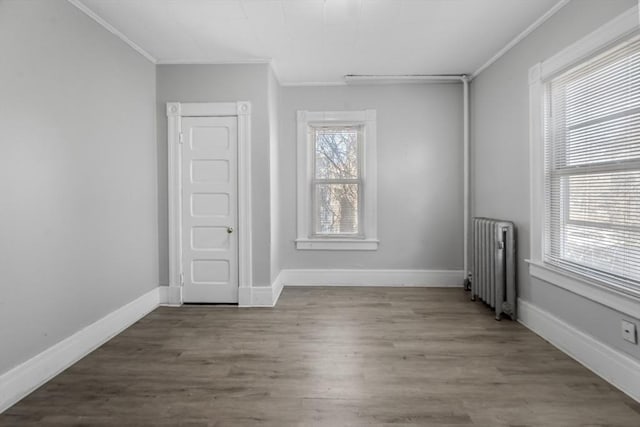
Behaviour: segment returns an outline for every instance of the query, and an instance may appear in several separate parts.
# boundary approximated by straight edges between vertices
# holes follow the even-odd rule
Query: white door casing
[[[251,250],[250,121],[251,107],[249,102],[219,103],[187,103],[167,102],[169,166],[169,280],[168,296],[170,305],[185,302],[237,302],[242,306],[250,305],[252,279],[251,262]],[[214,147],[229,143],[231,147],[235,141],[237,149],[223,150]],[[223,143],[222,135],[227,135],[228,140]],[[232,233],[227,233],[227,227],[233,227]],[[226,184],[221,183],[225,177],[229,178]]]
[[[182,258],[183,280],[183,302],[238,303],[237,204],[237,117],[187,117],[182,120],[181,144],[182,172]]]

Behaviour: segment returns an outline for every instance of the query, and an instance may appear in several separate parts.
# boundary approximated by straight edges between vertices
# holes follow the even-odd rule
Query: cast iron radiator
[[[503,313],[509,316],[512,320],[516,320],[516,263],[515,228],[512,222],[493,219],[475,217],[473,221],[473,245],[471,287],[471,299],[475,301],[477,297],[495,310],[496,319],[500,320]]]

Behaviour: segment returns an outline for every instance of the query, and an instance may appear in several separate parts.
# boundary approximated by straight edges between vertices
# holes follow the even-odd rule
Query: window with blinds
[[[633,295],[640,295],[640,39],[624,43],[550,80],[545,87],[545,261],[552,264],[592,278]]]

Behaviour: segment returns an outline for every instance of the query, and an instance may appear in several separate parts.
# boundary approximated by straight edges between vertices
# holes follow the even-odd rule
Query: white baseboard
[[[255,287],[251,288],[251,307],[274,307],[273,290],[272,286],[265,286],[263,287]]]
[[[282,275],[282,271],[274,281],[271,286],[255,287],[244,287],[239,289],[239,306],[244,307],[274,307],[278,301],[284,285],[281,279]]]
[[[241,307],[251,307],[252,305],[252,288],[250,287],[240,287],[239,289],[238,306]]]
[[[238,292],[238,307],[272,307],[279,296],[279,291],[274,299],[274,293],[270,285],[265,287],[239,287]],[[182,287],[170,286],[159,286],[160,296],[160,306],[178,307],[182,305]]]
[[[283,280],[283,271],[280,271],[280,272],[274,281],[272,285],[272,294],[273,306],[275,306],[281,294],[285,284]]]
[[[160,286],[159,289],[160,301],[160,305],[165,306],[178,306],[182,305],[182,298],[181,294],[182,288],[175,286]]]
[[[462,287],[465,275],[463,270],[416,270],[396,269],[392,270],[372,269],[285,269],[280,271],[273,283],[269,286],[239,287],[239,307],[275,307],[284,286],[377,286],[400,287]],[[164,287],[161,301],[162,305],[180,305],[179,287]]]
[[[588,335],[540,308],[526,301],[518,299],[518,321],[522,324],[589,369],[640,403],[640,362],[624,353],[607,345]]]
[[[281,271],[279,278],[286,286],[387,286],[400,287],[404,286],[423,287],[462,287],[465,276],[463,270],[410,270],[340,269],[289,269]]]
[[[134,323],[159,306],[161,291],[158,287],[100,319],[88,326],[0,376],[0,414],[36,389]]]

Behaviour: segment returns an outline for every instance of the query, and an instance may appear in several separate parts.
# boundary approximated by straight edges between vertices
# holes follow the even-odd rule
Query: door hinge
[[[184,136],[182,132],[180,132],[179,135],[179,144],[183,144],[184,140]]]
[[[183,286],[184,284],[184,274],[182,273],[180,273],[180,285]]]

